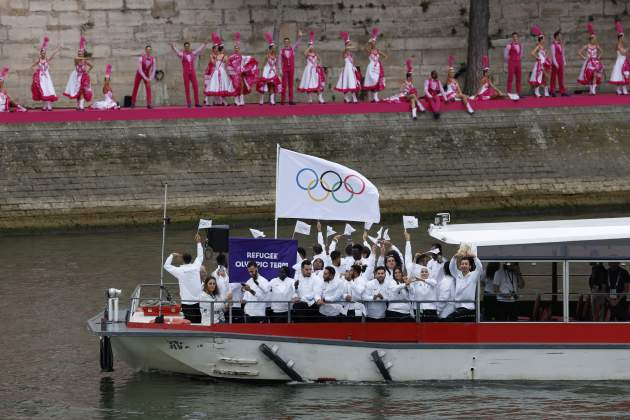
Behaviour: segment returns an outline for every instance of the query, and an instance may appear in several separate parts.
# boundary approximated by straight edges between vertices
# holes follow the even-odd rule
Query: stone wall
[[[626,204],[630,196],[630,121],[627,107],[587,108],[486,111],[469,116],[462,112],[448,112],[438,122],[424,116],[415,122],[405,113],[271,118],[248,118],[196,120],[37,124],[32,126],[0,125],[0,229],[142,223],[161,219],[162,182],[169,181],[169,213],[177,220],[210,217],[271,218],[273,211],[276,143],[293,150],[313,154],[355,168],[375,183],[381,192],[383,213],[508,209],[530,210],[552,206]]]
[[[262,32],[272,30],[277,40],[284,36],[295,37],[298,29],[317,32],[317,44],[325,66],[329,67],[330,84],[334,83],[341,65],[339,31],[349,30],[352,38],[362,49],[372,25],[382,28],[381,48],[390,56],[387,61],[388,91],[396,90],[401,78],[404,59],[412,56],[422,77],[434,68],[445,69],[448,54],[454,54],[459,62],[465,61],[468,7],[470,0],[281,0],[0,0],[0,65],[10,65],[13,71],[8,84],[14,97],[27,103],[30,98],[31,65],[36,58],[39,41],[47,33],[51,39],[51,48],[62,45],[64,49],[51,67],[57,91],[61,94],[71,68],[80,33],[84,32],[88,40],[88,50],[93,53],[95,88],[98,93],[106,64],[114,65],[113,86],[118,99],[130,93],[136,63],[134,59],[148,42],[152,44],[166,77],[155,86],[157,103],[182,103],[180,65],[168,46],[170,42],[189,40],[196,44],[209,39],[211,31],[219,31],[227,40],[230,49],[232,33],[239,30],[243,36],[243,51],[263,59],[265,48]],[[548,35],[559,28],[566,34],[568,59],[567,79],[573,86],[581,63],[576,53],[585,40],[584,29],[588,19],[592,18],[601,38],[606,66],[610,69],[615,57],[613,20],[616,15],[629,27],[628,0],[491,0],[491,60],[499,78],[503,78],[502,49],[513,30],[526,34],[532,24],[538,24]],[[360,67],[366,64],[366,54],[360,52],[355,59]],[[209,59],[206,50],[198,68],[200,73]],[[532,60],[527,56],[525,74],[529,69]],[[533,46],[532,39],[525,39],[527,49]],[[72,105],[68,99],[62,99],[60,105]]]

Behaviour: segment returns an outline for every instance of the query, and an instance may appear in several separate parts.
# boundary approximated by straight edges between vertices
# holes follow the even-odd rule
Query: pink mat
[[[166,106],[152,109],[140,108],[104,111],[88,110],[81,112],[71,109],[57,109],[51,112],[46,112],[39,110],[30,110],[24,113],[0,113],[0,124],[23,124],[55,122],[102,121],[194,119],[257,117],[276,117],[312,115],[367,114],[379,113],[408,112],[408,104],[368,103],[348,104],[342,103],[282,105],[267,105],[249,104],[241,107],[231,106],[216,106],[190,109],[186,107]],[[596,96],[582,95],[575,95],[568,97],[544,98],[528,97],[518,101],[504,100],[474,101],[473,107],[478,111],[497,109],[514,109],[560,107],[576,107],[630,105],[630,96],[620,96],[613,94],[601,94]],[[443,112],[464,111],[463,103],[450,103],[443,106]]]

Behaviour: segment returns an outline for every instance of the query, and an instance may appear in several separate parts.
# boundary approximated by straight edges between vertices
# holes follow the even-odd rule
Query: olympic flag
[[[380,219],[379,194],[377,188],[366,178],[358,172],[344,166],[319,158],[279,148],[278,154],[276,188],[276,218],[299,218],[323,220],[336,220],[379,223]]]

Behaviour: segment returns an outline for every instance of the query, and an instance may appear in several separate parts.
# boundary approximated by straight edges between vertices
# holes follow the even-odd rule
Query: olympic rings
[[[338,172],[331,170],[327,170],[320,175],[312,168],[305,167],[298,171],[295,178],[296,185],[301,189],[306,191],[310,199],[315,202],[323,202],[331,196],[337,203],[344,204],[350,202],[354,196],[363,194],[366,188],[365,181],[359,176],[355,174],[350,174],[343,178]],[[319,187],[324,191],[324,194],[318,197],[312,193]],[[339,196],[340,191],[342,187],[349,194],[347,198],[343,198]],[[330,180],[330,175],[338,179],[333,183],[323,178],[327,177]],[[306,173],[310,175],[310,180],[301,179],[301,176]],[[351,183],[352,178],[356,179]]]

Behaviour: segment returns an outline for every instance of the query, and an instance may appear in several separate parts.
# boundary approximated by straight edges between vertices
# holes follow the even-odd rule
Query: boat
[[[531,281],[549,288],[550,294],[538,290],[535,298],[521,297],[519,319],[513,322],[488,321],[484,316],[482,284],[477,284],[476,322],[410,322],[269,323],[263,324],[229,323],[201,325],[183,323],[176,300],[151,302],[144,297],[159,290],[159,285],[140,284],[131,294],[129,308],[117,309],[120,291],[111,288],[108,292],[109,309],[98,314],[88,321],[88,329],[101,339],[101,366],[106,370],[112,368],[113,355],[137,370],[153,370],[203,376],[223,380],[295,382],[403,382],[429,380],[630,380],[630,324],[626,322],[586,319],[581,315],[593,296],[584,296],[583,277],[572,277],[573,270],[591,263],[630,262],[630,218],[617,218],[470,224],[451,224],[449,215],[440,214],[429,228],[429,235],[445,244],[456,245],[467,243],[475,245],[477,256],[484,262],[519,263],[535,270]],[[163,324],[154,322],[157,314],[164,316]]]

